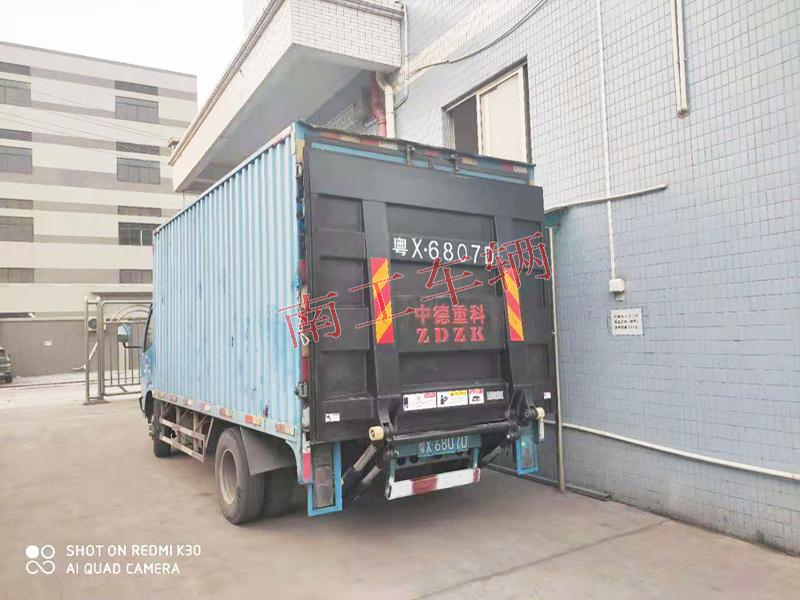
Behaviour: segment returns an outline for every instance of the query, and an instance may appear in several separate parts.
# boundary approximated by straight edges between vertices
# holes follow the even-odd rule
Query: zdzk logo
[[[53,574],[55,570],[55,562],[52,560],[55,555],[55,548],[51,545],[47,544],[40,547],[36,545],[30,545],[26,547],[25,554],[28,560],[25,567],[28,574],[33,575],[41,573],[47,575]]]

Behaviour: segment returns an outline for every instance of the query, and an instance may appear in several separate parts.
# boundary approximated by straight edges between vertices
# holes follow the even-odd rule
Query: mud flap
[[[307,512],[309,516],[316,516],[342,510],[342,483],[341,460],[341,443],[336,443],[313,446],[311,454],[311,469],[312,483],[307,486]]]
[[[518,475],[533,473],[538,472],[538,446],[537,448],[538,437],[535,433],[534,424],[528,424],[520,429],[520,435],[515,444],[515,455],[516,471]]]

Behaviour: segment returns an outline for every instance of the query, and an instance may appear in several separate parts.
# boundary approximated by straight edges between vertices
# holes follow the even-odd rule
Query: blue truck
[[[378,481],[389,500],[477,482],[483,466],[504,451],[520,474],[536,471],[544,417],[554,399],[551,297],[541,189],[533,184],[534,165],[467,154],[410,142],[322,129],[300,122],[293,124],[154,232],[153,300],[142,348],[140,405],[147,420],[156,458],[178,450],[202,461],[213,457],[219,507],[232,524],[286,512],[297,485],[305,486],[308,515],[336,512]]]

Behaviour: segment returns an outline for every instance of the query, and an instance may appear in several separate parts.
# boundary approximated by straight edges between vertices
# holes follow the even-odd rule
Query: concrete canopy
[[[293,121],[309,117],[351,79],[364,70],[388,72],[399,67],[401,58],[401,13],[384,1],[368,2],[364,0],[271,0],[216,87],[176,148],[170,160],[175,190],[201,193]]]

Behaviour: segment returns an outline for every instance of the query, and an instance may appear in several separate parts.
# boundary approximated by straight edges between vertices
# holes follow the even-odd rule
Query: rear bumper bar
[[[480,479],[481,470],[477,468],[467,468],[418,478],[391,482],[387,487],[386,494],[387,499],[391,500],[459,486],[477,483]]]

